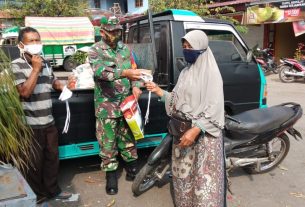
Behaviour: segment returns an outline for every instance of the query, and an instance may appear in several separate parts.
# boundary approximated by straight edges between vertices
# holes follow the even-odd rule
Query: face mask
[[[28,53],[32,55],[37,55],[41,54],[42,50],[42,44],[35,44],[25,45],[21,42],[24,46],[23,50],[22,48],[19,48],[21,53],[27,52]]]
[[[187,49],[183,49],[183,53],[184,55],[185,61],[191,64],[195,63],[197,59],[205,50],[199,50]]]
[[[111,34],[106,31],[104,32],[105,34],[105,40],[108,44],[117,45],[117,44],[121,39],[121,35],[118,34],[114,35]]]

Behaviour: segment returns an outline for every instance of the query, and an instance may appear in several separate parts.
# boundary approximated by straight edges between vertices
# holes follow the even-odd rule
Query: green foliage
[[[21,103],[19,99],[19,94],[16,88],[14,81],[14,76],[11,70],[10,61],[6,56],[0,48],[0,162],[8,163],[10,162],[20,169],[28,166],[29,162],[28,158],[31,152],[30,150],[32,142],[31,138],[32,132],[26,123],[23,109]]]
[[[75,52],[70,58],[73,62],[77,63],[77,65],[80,65],[85,63],[86,59],[88,56],[89,55],[85,52],[79,51],[79,50]]]
[[[194,11],[196,13],[201,16],[204,16],[208,10],[206,6],[206,1],[200,0],[191,0],[187,1],[183,0],[149,0],[150,6],[153,12],[160,12],[169,9],[182,9]]]
[[[9,9],[8,12],[14,17],[19,18],[20,24],[23,20],[25,16],[40,16],[47,17],[70,16],[87,16],[86,12],[88,8],[88,1],[84,0],[19,0],[13,5],[5,5],[5,8]]]
[[[302,43],[298,43],[298,46],[295,51],[294,55],[294,59],[299,60],[297,61],[304,60],[305,56],[305,50],[304,52],[305,45]]]
[[[248,28],[247,27],[242,25],[236,20],[232,17],[223,15],[225,13],[232,13],[236,10],[232,7],[227,6],[214,8],[210,9],[206,6],[210,3],[212,3],[212,1],[200,0],[187,0],[189,1],[181,0],[149,0],[150,6],[152,10],[154,13],[163,11],[169,9],[181,9],[190,10],[196,13],[200,16],[206,18],[215,18],[219,19],[226,20],[234,24],[239,32],[243,33],[247,33],[248,32]]]

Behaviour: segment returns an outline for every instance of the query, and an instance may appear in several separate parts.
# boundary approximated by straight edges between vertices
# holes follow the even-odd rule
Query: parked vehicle
[[[293,126],[302,115],[302,109],[300,105],[295,103],[285,103],[278,105],[261,109],[255,109],[232,116],[226,116],[224,135],[224,143],[226,158],[226,166],[227,170],[240,167],[250,174],[263,173],[269,172],[281,163],[289,152],[290,146],[290,141],[287,134],[291,135],[297,140],[303,137]],[[140,195],[154,186],[157,182],[161,181],[170,167],[171,159],[172,136],[168,135],[162,142],[151,154],[147,162],[137,175],[132,186],[132,190],[135,195]]]
[[[305,66],[304,62],[299,61],[294,59],[286,58],[281,58],[280,62],[281,64],[279,67],[279,77],[282,82],[287,83],[293,82],[300,79],[304,79],[305,77]]]
[[[14,27],[10,27],[3,30],[1,33],[0,45],[16,45],[17,43],[17,39],[19,31],[19,27],[15,26]]]
[[[260,54],[256,57],[256,61],[260,64],[262,68],[265,73],[271,71],[276,74],[278,73],[278,68],[276,63],[275,62],[273,51],[271,48],[267,48],[263,49],[257,48],[257,53]]]
[[[43,47],[43,58],[49,61],[52,66],[62,66],[67,71],[72,71],[77,65],[70,57],[80,48],[87,46],[91,46],[95,41],[95,35],[94,28],[91,22],[88,17],[25,17],[25,26],[29,26],[34,28],[38,30],[40,34]],[[19,27],[13,27],[6,30],[3,34],[4,38],[0,43],[4,48],[8,48],[7,44],[11,45],[6,53],[12,57],[16,58],[15,55],[10,55],[11,53],[15,54],[14,50],[15,51],[19,49],[16,47]],[[11,32],[15,29],[14,33]],[[19,51],[18,56],[19,58]]]
[[[95,35],[94,28],[91,22],[88,17],[25,17],[25,26],[29,26],[34,28],[38,30],[40,34],[43,45],[43,52],[44,58],[50,60],[52,66],[62,65],[66,71],[72,71],[77,65],[70,58],[78,49],[87,46],[91,46],[95,41]]]
[[[0,45],[0,47],[9,59],[13,60],[19,57],[20,55],[19,49],[15,46],[18,42],[17,38],[18,40],[19,27],[15,26],[16,27],[10,27],[3,30],[1,34]]]
[[[183,61],[183,53],[181,43],[181,37],[191,30],[198,29],[205,31],[210,39],[210,46],[213,52],[221,72],[224,84],[224,89],[225,109],[228,114],[236,114],[247,110],[266,107],[266,81],[263,72],[258,66],[251,54],[248,47],[232,24],[219,20],[203,19],[194,13],[189,11],[181,10],[166,10],[168,11],[152,15],[151,19],[146,16],[127,21],[122,25],[130,24],[126,41],[136,54],[139,68],[151,69],[153,73],[154,81],[159,84],[162,88],[170,91],[175,85],[180,72],[177,66],[179,62]],[[59,149],[60,159],[65,159],[91,155],[97,155],[99,152],[99,146],[95,136],[94,95],[93,89],[73,90],[73,95],[69,102],[71,115],[70,122],[70,127],[67,134],[60,134],[59,143]],[[156,147],[167,134],[167,128],[168,118],[165,111],[164,104],[159,101],[157,95],[151,94],[149,122],[144,128],[145,137],[137,141],[137,148]],[[58,100],[59,92],[52,92],[53,106],[53,112],[57,128],[61,132],[65,126],[66,110],[65,103]],[[144,119],[149,95],[148,91],[144,89],[142,95],[138,102]],[[154,60],[156,60],[157,66],[155,67]],[[151,60],[154,55],[155,59]]]

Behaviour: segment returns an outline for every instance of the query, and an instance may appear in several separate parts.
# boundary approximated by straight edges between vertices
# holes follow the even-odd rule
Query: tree
[[[240,25],[240,23],[232,17],[223,15],[225,13],[235,12],[235,8],[226,6],[224,7],[219,7],[211,9],[210,9],[206,6],[213,1],[201,0],[186,0],[188,1],[182,0],[150,0],[149,2],[151,8],[153,12],[160,12],[170,8],[191,10],[196,13],[200,16],[208,18],[216,18],[226,20],[234,24],[240,32],[245,33],[247,32],[247,27],[245,26]]]
[[[72,16],[88,16],[88,0],[17,0],[17,2],[5,5],[3,9],[7,10],[12,17],[13,15],[16,19],[20,19],[22,23],[25,16],[38,16],[49,17]]]

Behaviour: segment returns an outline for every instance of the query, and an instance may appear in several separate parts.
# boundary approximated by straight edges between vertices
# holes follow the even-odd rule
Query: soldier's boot
[[[106,172],[106,193],[109,195],[114,195],[118,193],[118,182],[116,170],[114,171],[110,171]]]
[[[138,174],[138,169],[137,160],[127,163],[126,164],[126,180],[129,181],[133,181],[135,179],[137,172]]]

